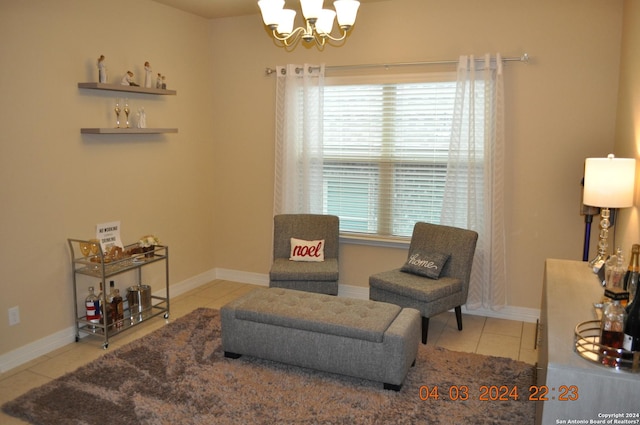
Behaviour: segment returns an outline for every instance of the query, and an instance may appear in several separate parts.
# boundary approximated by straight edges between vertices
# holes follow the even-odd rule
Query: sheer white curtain
[[[471,278],[467,304],[468,309],[488,308],[496,310],[506,305],[506,280],[503,185],[504,163],[504,109],[502,59],[499,53],[494,59],[487,54],[481,61],[471,56],[461,56],[458,67],[458,76],[451,143],[450,147],[441,223],[476,230],[479,235]],[[479,121],[478,116],[485,116]]]
[[[291,65],[277,67],[275,181],[274,214],[291,213],[323,213],[323,169],[322,135],[324,65]]]

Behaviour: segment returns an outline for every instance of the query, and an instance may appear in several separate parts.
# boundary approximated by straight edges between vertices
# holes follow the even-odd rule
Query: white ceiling
[[[152,0],[166,5],[206,18],[216,18],[254,14],[259,13],[259,9],[255,0]]]
[[[257,4],[257,0],[152,0],[156,2],[163,4],[209,19],[227,17],[256,14],[260,12]],[[285,7],[290,8],[299,9],[299,4],[297,1],[287,0]],[[389,0],[358,0],[363,4],[368,2],[383,1],[391,1]],[[325,7],[330,7],[332,2],[326,1]]]

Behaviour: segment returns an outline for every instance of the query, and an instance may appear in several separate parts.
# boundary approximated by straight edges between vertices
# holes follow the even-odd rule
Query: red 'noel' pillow
[[[325,240],[315,240],[309,241],[295,238],[291,238],[291,245],[290,260],[295,261],[299,261],[320,262],[324,261],[324,246]]]

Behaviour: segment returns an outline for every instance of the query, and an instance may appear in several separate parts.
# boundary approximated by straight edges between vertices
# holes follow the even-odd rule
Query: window
[[[402,239],[398,245],[404,246],[416,221],[424,221],[476,230],[479,236],[474,259],[474,270],[466,305],[476,308],[482,306],[498,307],[506,304],[506,291],[504,217],[504,157],[505,135],[504,89],[502,59],[499,53],[494,59],[488,53],[482,59],[461,55],[454,75],[429,73],[418,77],[386,73],[384,79],[370,76],[326,77],[323,66],[291,64],[277,67],[274,213],[331,213],[341,216],[341,235],[346,236],[365,236],[368,245],[386,239]]]
[[[439,223],[441,213],[454,108],[456,73],[433,73],[427,75],[395,77],[395,81],[360,77],[326,78],[324,92],[323,147],[323,213],[339,215],[342,232],[384,236],[410,236],[416,221]]]

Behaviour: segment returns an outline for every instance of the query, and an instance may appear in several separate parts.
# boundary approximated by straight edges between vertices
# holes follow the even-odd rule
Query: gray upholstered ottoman
[[[226,357],[237,358],[242,354],[313,369],[382,382],[385,389],[399,390],[409,369],[415,362],[420,336],[420,315],[418,311],[376,301],[344,298],[281,288],[259,288],[221,308],[222,342]]]

